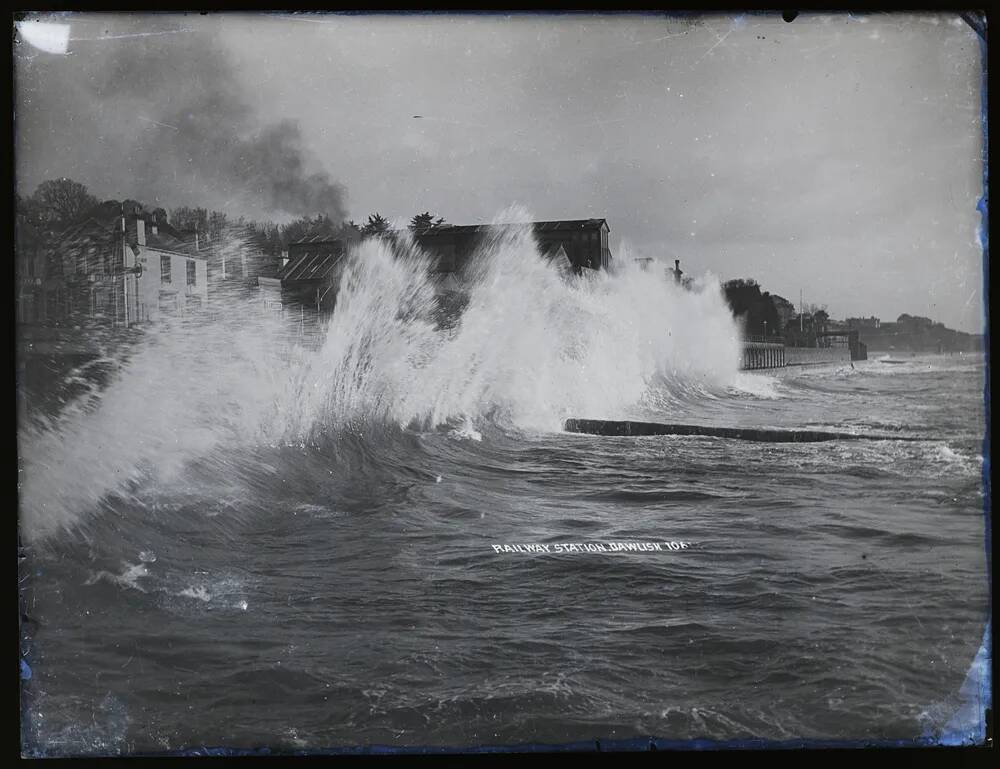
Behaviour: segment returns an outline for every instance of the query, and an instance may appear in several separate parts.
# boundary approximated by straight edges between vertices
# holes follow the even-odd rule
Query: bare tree
[[[38,187],[32,197],[39,212],[48,223],[59,225],[69,224],[90,209],[100,204],[97,198],[90,194],[86,186],[67,178],[43,181]]]

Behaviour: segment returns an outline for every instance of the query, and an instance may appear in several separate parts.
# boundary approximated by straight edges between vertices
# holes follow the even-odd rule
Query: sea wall
[[[752,341],[746,341],[744,345],[741,367],[744,370],[752,370],[783,367],[786,363],[785,354],[786,349],[783,344],[775,343],[767,343]]]
[[[848,346],[834,346],[823,348],[785,347],[785,365],[813,365],[842,362],[851,363],[851,352]]]

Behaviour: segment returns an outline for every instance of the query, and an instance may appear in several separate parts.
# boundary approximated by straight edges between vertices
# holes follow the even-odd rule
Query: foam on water
[[[318,351],[290,343],[285,326],[252,303],[219,300],[218,318],[209,323],[185,320],[154,327],[103,392],[87,394],[66,408],[57,423],[22,425],[22,534],[31,541],[74,526],[97,509],[109,493],[126,493],[150,481],[183,486],[186,463],[227,447],[280,443],[302,444],[378,422],[425,429],[450,423],[458,437],[480,440],[485,423],[532,431],[559,431],[566,417],[619,418],[645,398],[667,413],[676,402],[746,392],[759,397],[776,397],[770,378],[738,373],[740,336],[715,279],[707,276],[687,291],[623,258],[619,270],[570,278],[540,256],[526,212],[510,209],[497,218],[501,226],[472,259],[468,301],[458,323],[442,329],[430,258],[409,242],[393,245],[371,238],[349,252],[335,309]]]
[[[459,324],[445,331],[435,326],[435,290],[423,255],[410,247],[400,259],[390,247],[372,239],[362,244],[349,264],[324,346],[311,362],[302,387],[296,430],[306,433],[375,418],[430,427],[453,419],[478,421],[484,417],[526,429],[558,430],[567,416],[585,414],[616,415],[641,398],[655,381],[675,393],[701,388],[721,389],[735,383],[740,338],[715,281],[708,280],[688,293],[627,263],[614,275],[602,274],[566,281],[557,268],[540,259],[525,213],[507,212],[501,220],[521,219],[521,224],[502,228],[484,245],[473,264],[470,297]]]

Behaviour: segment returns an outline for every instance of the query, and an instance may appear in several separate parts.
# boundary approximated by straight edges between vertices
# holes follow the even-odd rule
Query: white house
[[[197,312],[208,305],[208,264],[207,253],[198,250],[198,244],[181,240],[172,229],[154,221],[148,224],[140,217],[126,223],[125,237],[129,247],[125,249],[125,268],[141,267],[141,272],[126,283],[127,303],[130,308],[130,316],[137,322],[158,320],[164,315],[180,316]]]

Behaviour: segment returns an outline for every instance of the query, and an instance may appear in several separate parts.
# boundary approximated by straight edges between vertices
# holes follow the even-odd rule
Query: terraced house
[[[48,260],[56,294],[49,303],[50,319],[57,321],[74,321],[86,318],[126,326],[156,320],[165,315],[181,315],[197,312],[208,304],[208,252],[200,249],[197,236],[189,237],[170,226],[161,212],[150,213],[127,209],[114,214],[98,212],[64,231],[50,247]]]

